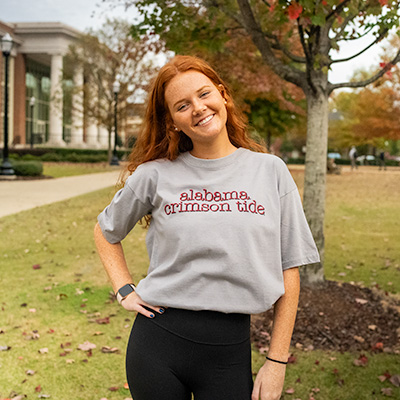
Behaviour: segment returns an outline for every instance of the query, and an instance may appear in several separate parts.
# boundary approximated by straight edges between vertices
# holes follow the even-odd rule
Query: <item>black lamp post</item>
[[[116,80],[113,85],[114,101],[114,136],[115,134],[114,141],[114,146],[113,155],[111,161],[110,160],[110,165],[114,165],[118,166],[119,162],[117,154],[117,140],[118,136],[117,121],[117,110],[118,98],[118,94],[120,90],[120,83]]]
[[[32,149],[34,146],[34,134],[33,130],[34,124],[34,107],[36,99],[33,95],[30,99],[29,106],[30,104],[30,114],[31,118],[30,125],[30,145]]]
[[[13,45],[13,41],[10,35],[7,32],[3,37],[1,41],[1,49],[5,59],[5,85],[4,90],[5,94],[4,99],[4,132],[3,137],[4,141],[3,156],[3,161],[1,166],[0,175],[8,175],[6,176],[14,175],[14,171],[9,161],[8,136],[8,82],[9,58]]]

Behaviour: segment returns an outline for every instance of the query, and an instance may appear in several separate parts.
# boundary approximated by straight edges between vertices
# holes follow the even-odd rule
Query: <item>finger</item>
[[[165,307],[159,306],[153,306],[146,303],[143,303],[140,305],[148,311],[151,312],[155,312],[159,314],[163,314],[165,311]]]
[[[252,400],[259,400],[260,392],[260,386],[257,381],[256,383],[255,381],[255,383],[252,394],[251,399]]]
[[[138,303],[138,308],[135,310],[139,313],[143,315],[148,318],[155,318],[155,311],[147,307],[143,306],[139,304]]]

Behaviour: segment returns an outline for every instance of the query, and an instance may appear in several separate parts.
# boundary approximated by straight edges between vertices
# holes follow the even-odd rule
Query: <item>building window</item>
[[[26,65],[26,143],[30,143],[31,133],[31,122],[33,117],[33,125],[34,143],[43,143],[48,140],[49,132],[49,119],[50,97],[50,67],[39,63],[33,60],[28,58]],[[36,98],[33,115],[31,115],[30,99],[33,95]]]

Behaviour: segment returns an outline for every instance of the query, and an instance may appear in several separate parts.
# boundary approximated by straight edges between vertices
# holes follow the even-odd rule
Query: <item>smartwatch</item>
[[[127,284],[120,288],[116,294],[117,301],[121,304],[122,300],[126,298],[129,294],[135,291],[135,286],[132,284]]]

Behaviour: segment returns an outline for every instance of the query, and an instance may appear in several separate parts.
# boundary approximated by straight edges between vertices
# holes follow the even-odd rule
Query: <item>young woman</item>
[[[261,152],[262,148],[248,137],[242,116],[235,106],[229,90],[214,70],[202,60],[188,56],[177,56],[161,69],[152,86],[145,119],[145,126],[130,157],[128,168],[131,174],[110,204],[99,216],[94,232],[97,248],[118,299],[124,308],[138,313],[128,343],[126,362],[128,382],[134,400],[190,400],[193,393],[195,400],[279,400],[282,391],[291,337],[297,309],[299,290],[298,266],[319,261],[318,253],[303,212],[297,188],[284,163],[277,157]],[[147,276],[134,286],[124,256],[121,241],[142,217],[150,224],[146,239],[150,262]],[[250,315],[268,310],[274,304],[274,321],[268,357],[253,383],[251,368]]]

